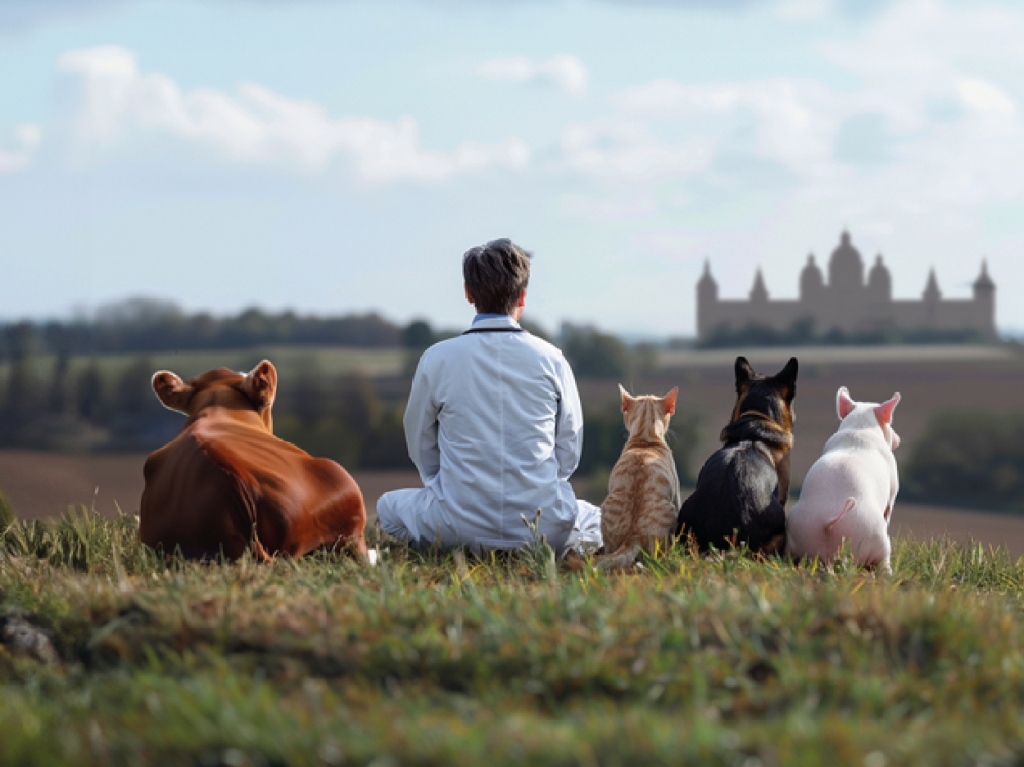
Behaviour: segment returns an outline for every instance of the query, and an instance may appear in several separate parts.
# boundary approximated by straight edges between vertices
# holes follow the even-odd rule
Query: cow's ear
[[[734,368],[737,393],[742,393],[743,389],[747,386],[756,375],[753,369],[745,357],[739,355],[735,362]]]
[[[188,414],[188,406],[194,393],[193,387],[186,383],[177,375],[169,371],[159,371],[153,376],[152,385],[155,393],[160,402],[168,409]]]
[[[856,402],[851,399],[849,392],[846,386],[838,388],[836,403],[838,417],[842,421],[853,411],[856,406]]]
[[[619,385],[621,401],[621,408],[623,413],[627,412],[634,401],[634,399],[625,389],[620,383]]]
[[[902,396],[897,391],[891,399],[875,407],[875,413],[879,424],[883,426],[891,424],[894,411]]]
[[[678,387],[675,387],[661,399],[663,413],[664,412],[667,416],[675,413],[678,391]]]
[[[277,383],[277,376],[276,369],[270,361],[264,359],[246,376],[243,385],[243,390],[259,411],[272,406],[276,395]]]

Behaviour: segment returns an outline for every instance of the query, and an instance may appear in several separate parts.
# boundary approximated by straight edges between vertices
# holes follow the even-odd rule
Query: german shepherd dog
[[[798,360],[792,357],[783,370],[774,377],[758,376],[742,355],[735,362],[737,400],[730,420],[719,436],[725,444],[709,458],[700,471],[695,490],[682,505],[678,518],[676,535],[693,535],[700,550],[725,549],[731,545],[746,544],[751,552],[776,553],[784,549],[786,525],[785,505],[788,499],[790,479],[790,453],[793,443],[792,430],[794,415],[792,406],[798,369]]]

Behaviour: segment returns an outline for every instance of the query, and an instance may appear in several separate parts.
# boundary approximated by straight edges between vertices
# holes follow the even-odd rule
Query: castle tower
[[[941,299],[942,295],[938,285],[934,267],[930,269],[928,280],[923,295],[923,300],[927,303],[938,303]]]
[[[934,267],[932,267],[922,296],[924,305],[926,319],[929,326],[934,326],[938,317],[942,295],[937,282]]]
[[[769,295],[765,285],[761,269],[758,268],[750,295],[751,302],[763,304],[768,302]]]
[[[807,263],[801,273],[800,280],[800,300],[805,303],[818,302],[824,291],[824,280],[823,275],[820,269],[816,264],[814,255],[812,253],[808,255]]]
[[[718,300],[718,286],[710,272],[709,260],[705,260],[704,273],[697,284],[697,327],[698,337],[704,338],[713,331],[712,322],[714,315],[714,307]]]
[[[867,290],[869,300],[876,303],[891,302],[892,298],[892,282],[890,272],[884,264],[882,255],[880,252],[876,257],[876,261],[869,274]]]
[[[980,274],[973,286],[974,301],[978,308],[979,318],[984,331],[991,339],[997,336],[995,325],[995,292],[996,288],[987,271],[987,262],[983,260]]]
[[[858,250],[852,246],[849,232],[844,230],[841,235],[840,243],[831,254],[829,265],[829,290],[835,296],[858,296],[864,288],[864,266],[862,258]]]

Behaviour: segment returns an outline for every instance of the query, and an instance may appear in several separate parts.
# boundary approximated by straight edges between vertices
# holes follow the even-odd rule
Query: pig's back
[[[858,561],[872,563],[888,549],[887,527],[884,516],[889,496],[889,466],[885,456],[875,451],[849,450],[834,450],[825,454],[813,464],[804,481],[799,500],[790,512],[787,522],[787,549],[792,556],[818,556],[828,561],[837,553],[844,539],[848,541]],[[852,498],[853,506],[843,513]]]

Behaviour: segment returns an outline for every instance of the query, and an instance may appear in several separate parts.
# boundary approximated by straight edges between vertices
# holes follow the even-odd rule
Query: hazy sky
[[[420,0],[135,2],[131,0],[0,0],[0,317],[61,316],[135,294],[174,299],[189,308],[228,312],[252,305],[326,314],[375,308],[400,321],[422,315],[444,325],[462,325],[471,314],[462,296],[460,258],[464,249],[496,236],[509,236],[535,253],[528,315],[552,329],[561,321],[594,322],[610,330],[668,335],[694,332],[695,282],[707,257],[726,297],[746,296],[760,265],[772,297],[793,297],[808,251],[824,263],[846,225],[869,265],[880,250],[892,270],[896,296],[920,296],[932,265],[946,297],[967,297],[983,256],[997,285],[998,325],[1007,330],[1024,329],[1024,200],[1024,4],[925,0],[618,0]]]

